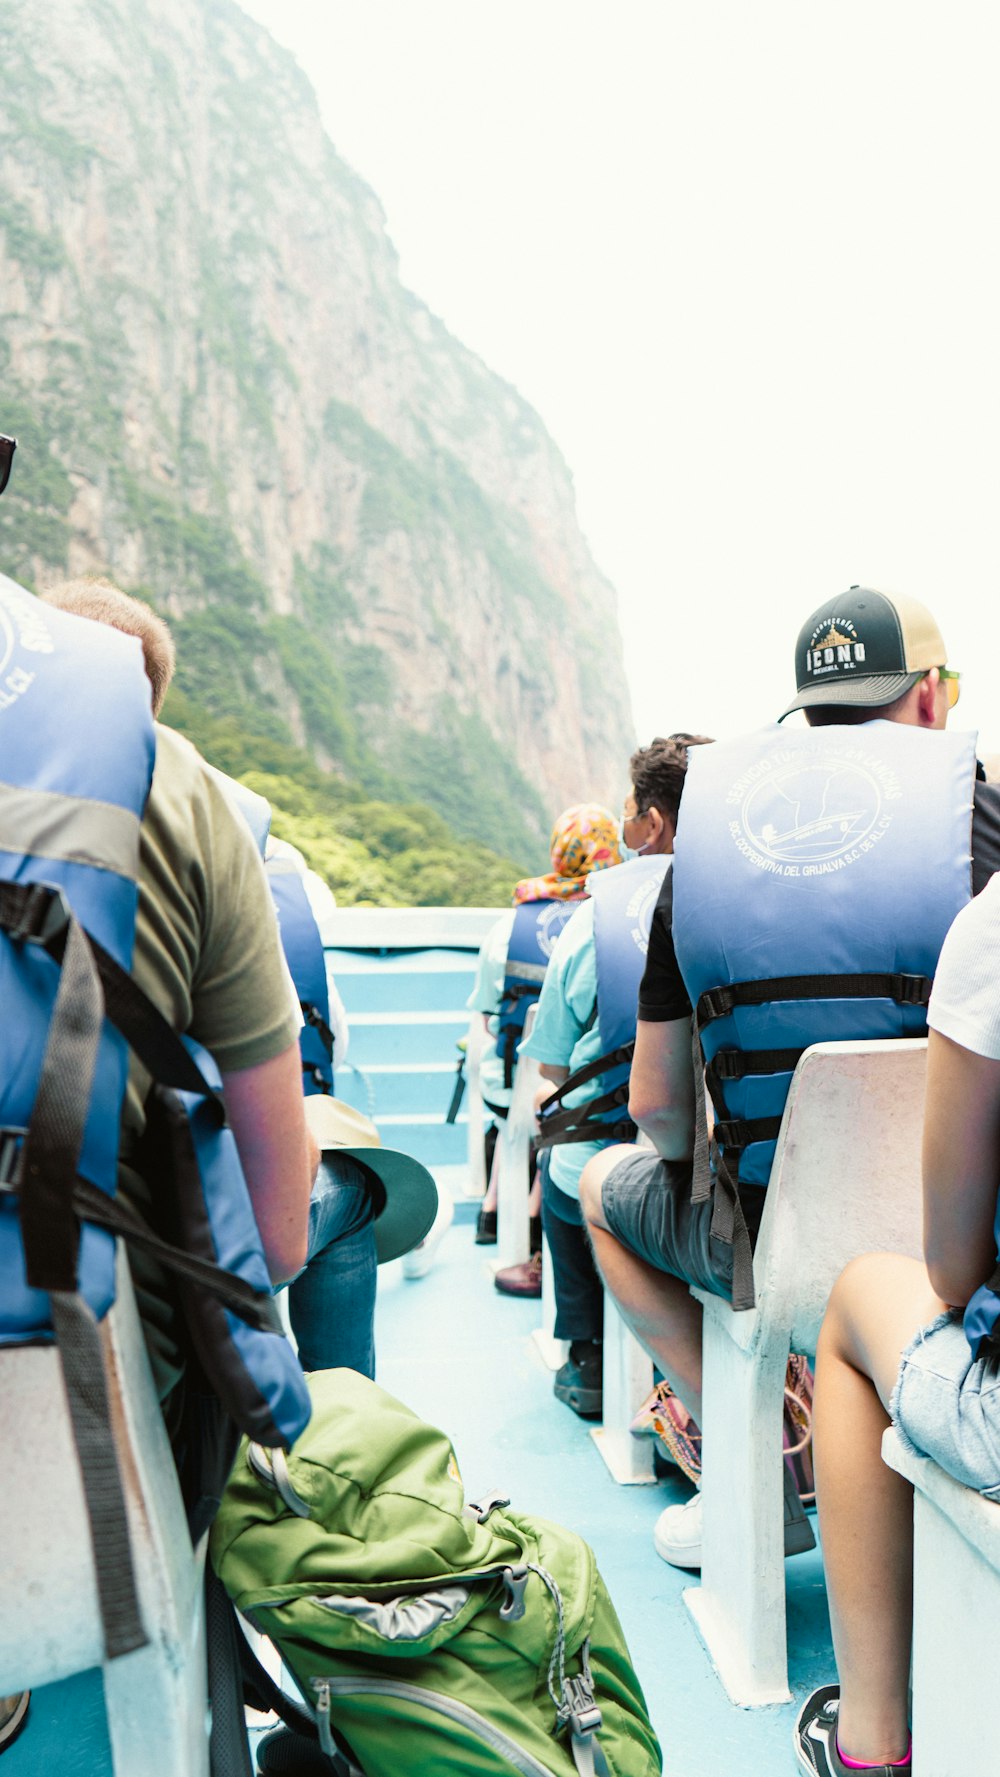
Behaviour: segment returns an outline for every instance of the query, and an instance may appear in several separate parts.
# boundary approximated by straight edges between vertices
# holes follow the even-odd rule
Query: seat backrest
[[[53,1345],[6,1347],[0,1351],[0,1518],[4,1526],[5,1589],[11,1608],[0,1612],[0,1666],[8,1691],[45,1684],[103,1663],[103,1641],[89,1526],[57,1350]],[[111,1410],[126,1501],[142,1615],[148,1633],[161,1644],[186,1645],[200,1610],[201,1562],[194,1556],[170,1448],[150,1373],[127,1266],[119,1250],[116,1302],[102,1324]]]
[[[773,1316],[792,1325],[791,1349],[813,1353],[830,1291],[844,1264],[865,1251],[886,1250],[922,1257],[921,1156],[927,1040],[895,1040],[816,1044],[802,1055],[792,1080],[772,1169],[754,1263],[757,1312],[763,1319]]]

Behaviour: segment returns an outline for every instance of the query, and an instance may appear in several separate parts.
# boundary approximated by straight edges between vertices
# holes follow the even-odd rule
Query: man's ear
[[[936,667],[929,670],[917,684],[917,706],[919,725],[930,728],[939,727],[939,699],[940,673]]]

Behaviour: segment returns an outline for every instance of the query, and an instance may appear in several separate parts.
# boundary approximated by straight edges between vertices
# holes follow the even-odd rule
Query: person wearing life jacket
[[[538,1059],[546,1085],[540,1097],[538,1144],[543,1154],[542,1216],[552,1262],[556,1315],[555,1336],[570,1342],[569,1356],[554,1378],[554,1396],[583,1417],[600,1416],[603,1372],[603,1293],[581,1222],[578,1196],[580,1175],[588,1158],[610,1143],[631,1139],[636,1131],[627,1114],[627,1086],[638,989],[651,917],[672,847],[686,760],[685,747],[659,738],[630,759],[630,786],[622,822],[624,843],[636,854],[630,861],[588,879],[588,895],[557,942],[542,989],[534,1029],[523,1050]],[[496,1287],[506,1294],[526,1294],[533,1283],[540,1289],[540,1260],[497,1273]]]
[[[4,1215],[0,1232],[0,1344],[57,1339],[69,1401],[89,1403],[73,1422],[93,1534],[106,1657],[141,1647],[144,1636],[131,1566],[121,1485],[106,1457],[111,1427],[101,1419],[103,1355],[98,1324],[115,1297],[115,1246],[101,1219],[141,1211],[152,1234],[165,1234],[143,1172],[142,1135],[151,1076],[117,1034],[143,1006],[142,1045],[167,1063],[181,1092],[206,1084],[174,1032],[194,1032],[213,1046],[226,1074],[228,1127],[220,1123],[211,1093],[200,1102],[223,1147],[236,1141],[249,1198],[231,1212],[248,1270],[223,1285],[230,1301],[254,1315],[227,1351],[271,1348],[266,1279],[291,1275],[304,1261],[313,1155],[302,1108],[295,1021],[263,871],[252,841],[191,746],[152,722],[174,663],[169,633],[145,606],[120,624],[88,620],[46,604],[0,575],[0,621],[6,640],[0,719],[6,796],[15,820],[0,858],[4,1017],[0,1025],[0,1163],[5,1191],[18,1193],[21,1213]],[[192,1513],[222,1484],[232,1444],[222,1435],[214,1452],[198,1448],[196,1408],[185,1414],[181,1342],[173,1322],[173,1291],[146,1253],[132,1245],[130,1256],[154,1376]],[[273,1409],[297,1426],[308,1400],[290,1351],[287,1393],[269,1402],[250,1384],[263,1423]],[[0,1706],[0,1751],[28,1724],[27,1697]],[[255,1215],[261,1248],[243,1240],[241,1216]],[[286,1368],[267,1355],[271,1378],[284,1390]]]
[[[513,908],[494,923],[480,949],[474,986],[467,1002],[468,1010],[482,1015],[487,1035],[480,1059],[480,1087],[484,1103],[494,1120],[487,1138],[487,1171],[491,1174],[498,1124],[506,1119],[510,1105],[519,1044],[528,1010],[539,998],[548,961],[561,930],[583,899],[588,874],[620,862],[617,825],[611,812],[596,803],[580,803],[563,810],[554,823],[549,842],[551,871],[516,883],[513,893]],[[496,1183],[492,1176],[477,1221],[476,1244],[495,1244],[497,1236]]]
[[[997,1187],[1000,1114],[1000,875],[959,913],[943,944],[930,1002],[923,1154],[924,1262],[900,1255],[870,1253],[848,1265],[832,1291],[819,1340],[815,1400],[815,1453],[823,1550],[840,1683],[818,1688],[800,1708],[793,1739],[800,1768],[814,1777],[842,1777],[860,1767],[882,1776],[911,1769],[909,1690],[912,1633],[913,1501],[911,1485],[882,1462],[880,1441],[891,1419],[906,1447],[930,1458],[964,1486],[1000,1500],[1000,1198]],[[984,1716],[980,1770],[994,1766]],[[950,1625],[944,1615],[939,1632],[947,1640]]]
[[[854,587],[809,616],[795,646],[797,693],[783,716],[803,708],[808,727],[770,730],[693,753],[678,830],[675,864],[657,907],[640,995],[629,1109],[657,1153],[609,1149],[588,1166],[581,1189],[600,1269],[631,1327],[697,1421],[701,1402],[701,1308],[689,1291],[692,1283],[744,1306],[753,1304],[751,1256],[785,1097],[799,1051],[813,1040],[925,1034],[928,991],[943,937],[956,911],[1000,864],[1000,790],[979,780],[972,738],[943,732],[959,686],[934,617],[914,600]],[[680,1566],[700,1566],[700,1499],[661,1514],[654,1539],[659,1554]],[[696,1091],[691,1059],[693,1011],[715,1115],[711,1157],[693,1181]],[[786,1551],[811,1545],[811,1528],[786,1490]]]
[[[231,782],[207,765],[188,740],[156,721],[153,776],[139,831],[138,903],[131,976],[175,1031],[191,1035],[210,1052],[221,1072],[227,1115],[237,1146],[273,1282],[284,1282],[306,1263],[310,1192],[320,1156],[306,1126],[300,1081],[297,1013],[258,845],[248,822],[233,806]],[[175,650],[168,626],[148,606],[104,580],[84,578],[49,587],[37,604],[42,622],[49,607],[53,621],[82,620],[140,639],[155,720],[174,674]],[[128,1256],[151,1367],[174,1448],[184,1445],[184,1365],[175,1290],[158,1262],[133,1247]],[[157,1207],[142,1149],[150,1074],[131,1053],[122,1116],[118,1186],[119,1199],[156,1228]],[[59,720],[72,723],[74,708],[71,695]]]

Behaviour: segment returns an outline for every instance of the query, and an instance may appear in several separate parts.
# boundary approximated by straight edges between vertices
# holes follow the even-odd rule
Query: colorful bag
[[[568,1529],[509,1510],[501,1497],[467,1507],[453,1448],[447,1438],[363,1376],[337,1369],[309,1376],[312,1421],[288,1457],[244,1441],[211,1534],[211,1562],[238,1609],[274,1642],[300,1688],[330,1758],[343,1743],[368,1777],[395,1777],[400,1771],[476,1771],[480,1777],[584,1777],[655,1777],[662,1769],[659,1748],[614,1610],[587,1544]]]
[[[701,1481],[701,1429],[668,1383],[660,1380],[640,1408],[629,1425],[635,1437],[655,1436],[660,1453],[696,1485]],[[812,1423],[813,1372],[805,1355],[791,1353],[788,1360],[784,1390],[783,1417],[783,1437],[784,1457],[803,1505],[815,1504],[815,1482],[811,1447]]]

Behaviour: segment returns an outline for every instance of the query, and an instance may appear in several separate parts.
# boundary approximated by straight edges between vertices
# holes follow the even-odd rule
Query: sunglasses
[[[15,438],[0,434],[0,494],[2,494],[7,485],[10,476],[13,458],[17,442]]]
[[[948,710],[953,710],[959,699],[961,687],[961,674],[946,667],[938,668],[940,680],[945,684]]]

